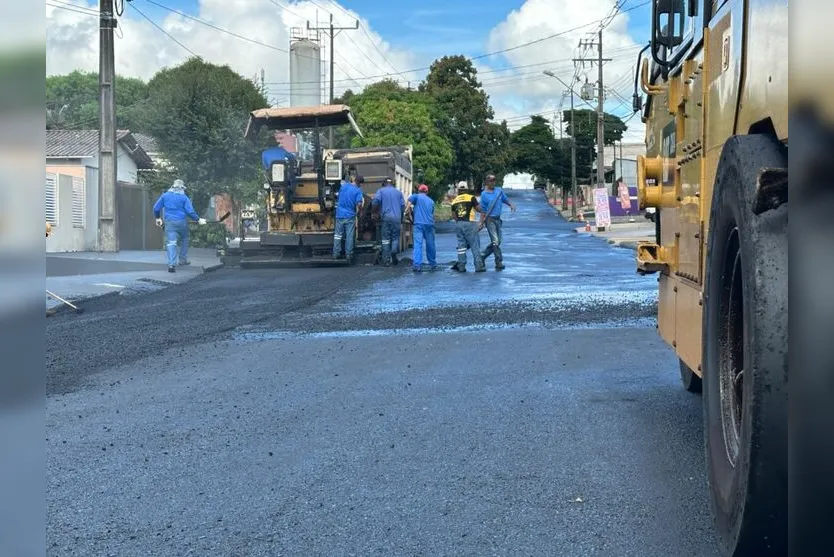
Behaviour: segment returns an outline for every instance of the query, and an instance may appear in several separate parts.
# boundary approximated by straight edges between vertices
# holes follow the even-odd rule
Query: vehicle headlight
[[[276,164],[272,166],[272,182],[278,182],[283,183],[285,180],[285,165],[281,164]]]

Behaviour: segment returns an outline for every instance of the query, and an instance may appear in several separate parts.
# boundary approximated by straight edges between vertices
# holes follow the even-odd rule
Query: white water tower
[[[294,27],[291,31],[290,50],[290,106],[316,106],[321,104],[322,92],[322,77],[321,44],[316,34],[305,35],[304,31]]]

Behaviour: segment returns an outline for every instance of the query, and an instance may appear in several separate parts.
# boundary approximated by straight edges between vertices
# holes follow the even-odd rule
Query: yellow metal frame
[[[651,99],[650,113],[645,117],[647,153],[637,159],[638,203],[640,208],[657,207],[661,234],[660,242],[640,242],[635,259],[640,273],[659,273],[658,329],[661,336],[696,374],[701,375],[703,280],[708,256],[706,250],[712,192],[721,150],[727,139],[736,134],[746,134],[754,123],[769,120],[780,140],[787,139],[787,64],[788,18],[786,2],[778,0],[727,0],[703,28],[703,40],[689,53],[679,69],[660,84],[650,84],[648,59],[640,67],[640,87]]]

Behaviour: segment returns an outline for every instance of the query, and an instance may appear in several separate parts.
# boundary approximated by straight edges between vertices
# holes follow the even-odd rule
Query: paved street
[[[699,398],[680,388],[677,360],[655,331],[656,278],[636,275],[633,250],[612,247],[606,240],[575,233],[537,191],[510,192],[520,211],[505,218],[505,271],[459,274],[448,270],[413,275],[408,265],[391,268],[217,270],[184,283],[139,296],[103,298],[86,302],[84,315],[62,312],[47,320],[47,539],[49,555],[171,556],[470,555],[697,557],[715,555],[706,490]],[[446,223],[439,225],[439,261],[451,262],[455,255],[453,229]]]

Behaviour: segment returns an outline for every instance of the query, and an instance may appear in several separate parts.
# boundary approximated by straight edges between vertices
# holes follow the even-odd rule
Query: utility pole
[[[604,179],[605,168],[604,163],[604,112],[603,108],[604,100],[603,77],[603,58],[602,31],[600,28],[598,38],[598,70],[599,74],[598,81],[598,101],[597,138],[598,150],[597,187],[602,188],[605,186]]]
[[[574,100],[574,95],[573,84],[567,84],[552,71],[546,70],[542,72],[548,76],[556,79],[566,86],[570,92],[571,122],[571,188],[573,201],[571,211],[572,217],[576,217],[577,211],[577,192],[576,165],[576,152],[575,123]]]
[[[98,250],[104,252],[119,252],[119,242],[117,230],[116,191],[117,170],[116,153],[115,88],[114,29],[117,24],[114,12],[114,0],[100,0],[100,32],[99,105],[100,111],[98,184],[99,194]]]
[[[589,49],[587,48],[597,47],[597,57],[595,60],[582,58],[574,59],[574,63],[581,63],[583,68],[585,62],[588,61],[592,64],[596,63],[598,67],[597,118],[597,188],[605,188],[604,177],[605,172],[604,159],[604,81],[603,63],[612,60],[603,58],[602,27],[600,28],[596,41],[590,40],[580,40],[579,44],[580,48]]]
[[[331,12],[329,20],[329,25],[324,27],[311,27],[308,19],[307,24],[307,30],[325,31],[329,35],[330,41],[330,59],[329,63],[330,69],[330,81],[329,104],[333,105],[335,97],[334,88],[335,48],[334,50],[335,37],[341,30],[355,30],[359,28],[359,22],[357,18],[354,26],[350,27],[334,27],[333,16]],[[333,128],[329,127],[329,133],[328,144],[331,149],[334,147]]]
[[[577,190],[576,163],[576,148],[575,127],[574,96],[572,87],[570,91],[571,121],[571,129],[570,133],[571,137],[571,176],[572,208],[571,215],[575,218],[577,214],[578,194]]]

